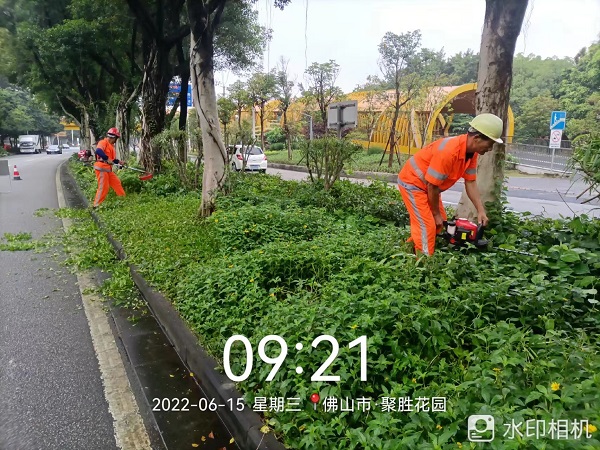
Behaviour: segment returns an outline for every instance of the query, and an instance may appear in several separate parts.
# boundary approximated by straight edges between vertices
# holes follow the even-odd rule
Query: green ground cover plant
[[[487,252],[441,249],[431,258],[417,258],[406,249],[407,216],[397,192],[380,183],[367,187],[347,182],[335,184],[329,192],[314,184],[284,181],[267,175],[235,174],[230,179],[229,195],[218,197],[216,212],[209,219],[197,220],[198,194],[175,190],[164,192],[160,175],[142,185],[139,192],[118,199],[110,195],[98,213],[110,231],[124,246],[131,261],[139,266],[146,279],[169,298],[201,342],[221,364],[226,340],[236,334],[247,336],[254,350],[254,367],[248,379],[237,384],[250,406],[259,397],[299,397],[304,402],[300,412],[264,412],[265,424],[291,449],[435,449],[480,448],[467,439],[467,416],[474,414],[492,414],[496,420],[496,438],[486,449],[591,449],[600,447],[597,428],[600,423],[600,377],[598,293],[600,274],[600,222],[582,216],[569,221],[523,217],[509,213],[488,233],[494,243]],[[530,420],[588,420],[590,425],[579,440],[508,438],[502,424]],[[382,412],[382,397],[446,397],[448,406],[444,412]],[[265,381],[273,366],[261,363],[256,350],[261,339],[269,334],[282,336],[291,350],[272,381]],[[370,398],[371,411],[334,412],[315,411],[307,398],[313,393],[338,398]],[[340,344],[339,354],[326,373],[341,376],[341,382],[310,382],[310,377],[332,352],[326,344],[311,348],[312,339],[324,334],[334,336]],[[347,344],[365,334],[368,338],[368,381],[360,381],[359,351]],[[71,167],[89,198],[96,186],[92,174],[73,163]],[[235,345],[231,354],[231,372],[240,375],[246,366],[243,346]],[[534,257],[502,252],[501,247],[532,252]],[[270,343],[265,350],[273,358],[278,352],[278,346]],[[294,351],[297,341],[304,345],[304,351]],[[304,367],[304,374],[296,374],[295,367]]]

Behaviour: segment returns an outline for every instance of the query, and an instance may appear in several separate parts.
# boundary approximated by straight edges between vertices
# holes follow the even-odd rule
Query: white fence
[[[565,148],[551,149],[546,146],[516,143],[506,144],[506,151],[507,155],[511,155],[516,159],[515,163],[520,165],[560,173],[570,174],[573,170],[569,165],[573,152],[572,148]]]

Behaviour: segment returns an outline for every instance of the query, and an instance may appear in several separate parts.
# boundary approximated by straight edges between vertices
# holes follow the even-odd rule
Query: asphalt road
[[[555,218],[586,214],[592,217],[600,217],[600,204],[582,204],[576,197],[579,193],[582,186],[581,182],[577,182],[575,186],[567,179],[541,178],[514,178],[510,180],[507,196],[510,208],[517,212],[529,212],[536,215]],[[462,183],[457,183],[454,187],[443,193],[442,198],[446,205],[456,205],[460,199],[463,188]],[[268,169],[267,174],[280,175],[283,179],[294,180],[302,180],[308,177],[308,173],[279,169]],[[366,183],[369,181],[352,179],[353,181]]]
[[[60,264],[61,256],[53,257],[54,250],[40,253],[29,251],[0,251],[0,450],[78,450],[85,449],[108,450],[117,448],[112,419],[105,397],[99,369],[75,276]],[[39,217],[33,213],[40,208],[58,208],[55,180],[56,167],[70,155],[39,155],[15,155],[8,158],[11,169],[15,163],[21,175],[22,181],[12,181],[12,193],[0,193],[0,234],[30,232],[36,240],[49,233],[62,233],[61,221],[48,212]]]

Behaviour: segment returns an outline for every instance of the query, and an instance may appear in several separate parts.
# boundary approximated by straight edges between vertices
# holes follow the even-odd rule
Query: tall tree
[[[241,121],[242,111],[251,103],[248,92],[246,84],[243,82],[238,80],[232,84],[228,87],[229,99],[235,103],[236,107],[236,111],[238,128],[241,128]]]
[[[230,98],[226,97],[220,97],[217,102],[219,120],[223,128],[223,134],[225,137],[225,145],[228,146],[228,135],[227,128],[231,121],[233,116],[236,111],[236,104]]]
[[[216,63],[236,70],[249,64],[260,54],[264,33],[247,33],[254,41],[231,40],[231,36],[235,36],[236,28],[241,26],[247,31],[252,19],[256,20],[256,15],[250,7],[253,1],[213,0],[196,0],[187,2],[187,9],[191,31],[191,77],[193,88],[193,96],[200,121],[205,159],[203,179],[202,198],[199,214],[205,218],[214,211],[214,200],[217,193],[222,187],[226,179],[225,165],[227,161],[227,153],[223,143],[218,119],[214,73]],[[223,20],[226,6],[231,7],[232,20],[227,23]],[[282,8],[291,0],[275,0],[275,6]],[[221,29],[232,32],[219,33]],[[223,44],[219,45],[221,39]]]
[[[470,48],[465,52],[460,52],[454,55],[447,60],[445,71],[449,78],[450,85],[460,85],[468,83],[473,83],[477,81],[477,77],[479,62],[479,54],[475,53]]]
[[[288,61],[282,56],[280,57],[276,74],[276,85],[280,107],[283,117],[283,129],[285,136],[288,153],[288,160],[292,159],[291,135],[287,112],[293,100],[293,90],[295,85],[294,81],[290,80],[288,70]]]
[[[258,106],[259,110],[260,134],[260,139],[262,148],[265,149],[264,127],[265,123],[265,107],[268,102],[276,97],[277,93],[277,84],[276,77],[274,72],[264,73],[259,72],[252,75],[247,84],[249,97],[252,102],[253,106]]]
[[[155,1],[145,0],[126,0],[130,10],[136,19],[141,29],[141,37],[143,61],[143,79],[141,88],[142,102],[142,123],[140,153],[141,164],[148,170],[153,171],[161,170],[161,151],[159,146],[152,143],[152,138],[159,134],[164,129],[166,121],[166,103],[170,81],[176,73],[174,65],[170,58],[170,54],[176,45],[181,45],[182,41],[190,32],[189,26],[184,22],[182,13],[186,0]]]
[[[394,91],[392,117],[392,121],[388,140],[389,152],[388,166],[392,168],[394,155],[396,151],[396,130],[401,108],[412,99],[419,89],[420,78],[419,71],[413,67],[417,58],[417,51],[420,47],[421,35],[419,29],[411,32],[403,33],[399,35],[389,32],[385,33],[379,46],[380,59],[379,64],[385,79],[391,81]]]
[[[557,91],[560,95],[568,116],[566,131],[571,138],[597,130],[600,117],[600,41],[593,44],[588,48],[580,50],[576,58],[576,65],[569,70],[563,78]]]
[[[491,113],[497,115],[506,123],[512,77],[513,57],[517,39],[519,35],[529,0],[486,0],[486,9],[481,43],[477,93],[476,94],[476,114],[485,113]],[[483,203],[492,207],[490,213],[501,214],[501,195],[504,176],[505,144],[494,144],[493,150],[479,158],[477,182]],[[477,217],[476,212],[464,190],[458,206],[458,214],[463,217]]]
[[[522,109],[526,103],[536,97],[542,96],[547,97],[554,96],[562,80],[567,78],[567,71],[575,65],[571,58],[542,58],[539,56],[518,54],[514,56],[513,65],[513,76],[511,90],[510,104],[516,116],[520,114]]]
[[[526,102],[521,108],[521,112],[515,119],[516,125],[515,138],[521,142],[525,139],[533,139],[546,138],[549,133],[549,119],[551,112],[560,108],[560,101],[549,96],[537,96]]]
[[[327,111],[330,104],[337,98],[343,96],[343,91],[335,85],[339,74],[339,66],[333,59],[325,63],[320,63],[314,62],[307,68],[305,72],[307,87],[299,85],[303,96],[309,100],[316,102],[324,129],[327,127]]]

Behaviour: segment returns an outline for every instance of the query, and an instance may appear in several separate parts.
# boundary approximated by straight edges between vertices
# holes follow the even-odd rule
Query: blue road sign
[[[175,101],[178,97],[181,91],[181,85],[175,82],[171,82],[169,87],[169,91],[167,99],[167,107],[174,107]],[[192,108],[192,93],[191,84],[188,84],[187,97],[187,106]]]
[[[565,129],[566,121],[566,112],[564,111],[554,111],[551,113],[550,126],[550,130],[563,130]]]

